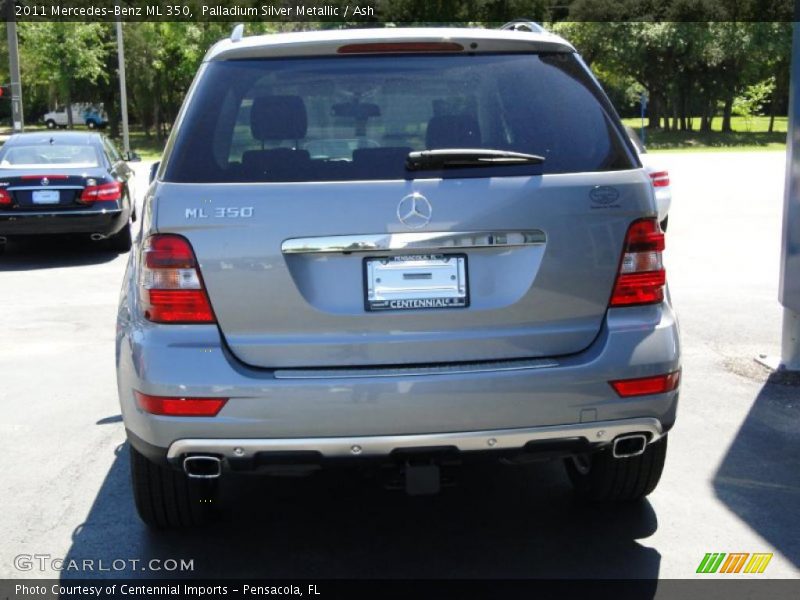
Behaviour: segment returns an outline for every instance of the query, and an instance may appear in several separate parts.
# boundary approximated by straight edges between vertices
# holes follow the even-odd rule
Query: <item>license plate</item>
[[[467,260],[465,255],[423,255],[397,256],[382,258],[368,258],[364,260],[366,289],[365,308],[369,311],[396,310],[466,308],[469,304],[467,273]]]
[[[38,191],[33,191],[32,198],[32,202],[35,204],[58,204],[60,197],[59,190],[40,190]]]

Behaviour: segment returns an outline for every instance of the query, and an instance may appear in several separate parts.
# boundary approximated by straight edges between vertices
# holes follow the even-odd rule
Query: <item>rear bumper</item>
[[[0,235],[5,237],[50,234],[65,234],[98,233],[105,235],[110,235],[117,232],[128,222],[129,211],[124,208],[71,210],[25,212],[17,211],[0,211]]]
[[[589,437],[612,422],[631,420],[649,420],[645,430],[655,435],[670,429],[675,419],[679,391],[620,399],[607,382],[673,372],[681,366],[678,327],[670,305],[610,310],[597,340],[583,353],[551,359],[405,368],[282,370],[253,369],[240,363],[226,349],[215,326],[160,326],[144,321],[123,301],[118,322],[117,363],[119,394],[124,421],[133,438],[165,455],[211,451],[224,454],[238,447],[246,452],[260,452],[263,448],[300,450],[347,455],[354,444],[378,453],[440,439],[455,439],[469,450],[478,445],[487,450],[488,438],[505,439],[511,445],[536,439],[540,435]],[[153,416],[138,409],[132,391],[156,395],[230,398],[222,410],[213,418]]]
[[[215,455],[230,460],[251,458],[263,453],[286,453],[311,452],[322,458],[383,457],[407,450],[428,450],[442,449],[464,452],[521,450],[533,442],[556,442],[577,441],[588,445],[609,443],[621,435],[637,433],[646,434],[649,443],[661,438],[663,430],[659,420],[652,418],[643,418],[580,424],[482,431],[407,435],[315,438],[211,439],[181,439],[172,443],[165,454],[171,463],[192,454]]]

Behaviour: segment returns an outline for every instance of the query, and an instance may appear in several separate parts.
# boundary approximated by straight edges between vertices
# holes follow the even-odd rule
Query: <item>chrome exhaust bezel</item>
[[[215,479],[220,477],[222,473],[222,461],[219,457],[213,456],[193,455],[185,457],[182,464],[184,473],[190,478],[195,479]],[[216,473],[208,474],[191,473],[189,466],[192,462],[196,462],[198,461],[210,461],[215,463],[216,467]]]
[[[635,433],[633,434],[628,434],[619,436],[613,440],[612,449],[612,453],[613,457],[618,459],[623,458],[628,458],[641,455],[645,452],[648,444],[648,436],[643,433]],[[634,439],[642,439],[642,444],[641,449],[635,452],[623,453],[618,451],[618,446],[620,442],[633,440]]]

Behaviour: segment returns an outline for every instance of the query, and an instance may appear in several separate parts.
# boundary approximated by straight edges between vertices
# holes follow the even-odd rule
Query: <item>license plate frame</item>
[[[363,258],[364,300],[365,310],[369,312],[401,312],[411,310],[435,310],[467,308],[470,304],[467,255],[462,253],[426,253],[394,256],[368,257]],[[389,282],[382,281],[385,276]],[[399,284],[407,282],[405,286]]]
[[[31,198],[33,204],[42,205],[49,205],[58,204],[60,201],[60,194],[59,190],[33,190]]]

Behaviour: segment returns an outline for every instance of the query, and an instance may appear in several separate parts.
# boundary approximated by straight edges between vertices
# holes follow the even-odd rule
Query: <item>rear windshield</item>
[[[39,144],[35,145],[19,145],[7,146],[0,151],[0,168],[43,168],[62,167],[77,168],[98,166],[98,155],[95,148],[87,145]]]
[[[635,166],[600,90],[573,54],[439,55],[379,56],[259,59],[211,62],[203,74],[167,158],[164,176],[168,182],[241,182],[371,180],[442,177],[495,176],[620,170]],[[439,172],[406,170],[405,159],[410,151],[445,148],[486,148],[536,154],[546,158],[542,165],[445,169]]]

